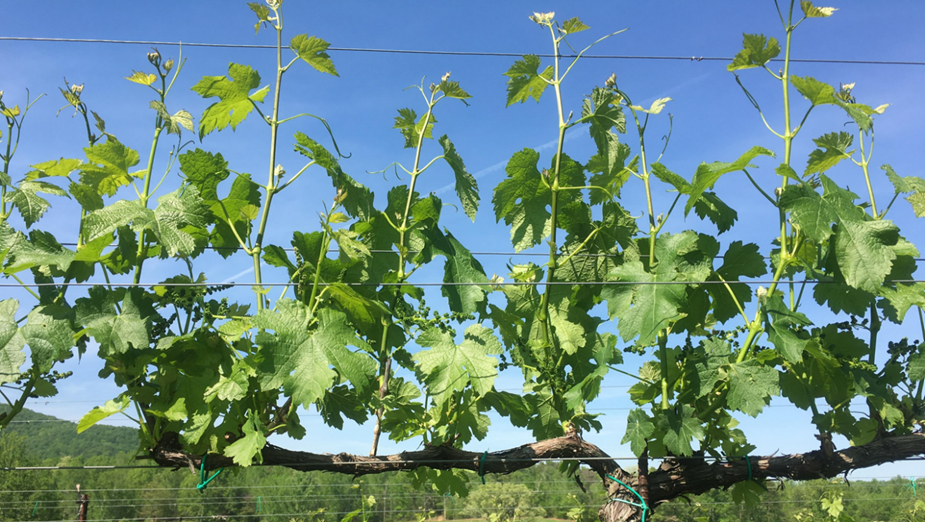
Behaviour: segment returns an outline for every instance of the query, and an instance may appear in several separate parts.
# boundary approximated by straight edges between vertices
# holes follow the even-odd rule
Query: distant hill
[[[97,457],[112,457],[120,453],[130,453],[135,451],[140,443],[135,428],[99,425],[94,426],[79,435],[76,430],[76,423],[61,420],[51,416],[24,409],[0,435],[8,433],[15,434],[25,437],[25,443],[30,453],[42,459],[52,458],[57,459],[68,456],[81,458],[85,460]],[[0,406],[0,412],[10,411],[8,406]]]

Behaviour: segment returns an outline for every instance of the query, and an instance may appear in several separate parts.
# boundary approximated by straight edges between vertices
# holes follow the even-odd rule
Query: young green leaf
[[[801,0],[800,3],[801,10],[806,18],[822,18],[831,16],[833,13],[839,9],[830,7],[820,7],[814,6],[812,0]]]
[[[119,289],[111,291],[102,287],[94,287],[89,290],[89,297],[78,299],[75,304],[77,323],[85,326],[87,332],[99,345],[100,356],[105,357],[128,353],[130,349],[141,350],[148,348],[152,342],[151,335],[153,328],[153,311],[141,289]],[[121,313],[118,312],[118,307],[121,302]]]
[[[432,129],[436,119],[432,113],[423,115],[418,121],[416,112],[412,109],[408,108],[398,109],[399,116],[395,116],[395,123],[393,128],[398,129],[405,139],[405,148],[416,148],[421,138],[422,131],[425,139],[432,139]],[[426,128],[424,121],[426,117],[427,123]]]
[[[3,272],[9,274],[36,267],[55,267],[64,273],[68,270],[75,257],[75,252],[62,246],[51,233],[37,230],[32,230],[27,241],[22,235],[10,248],[11,261]]]
[[[893,184],[896,195],[905,194],[909,194],[906,198],[908,202],[912,205],[916,217],[925,217],[925,179],[914,176],[900,177],[889,164],[881,165],[881,169],[885,171],[891,183]]]
[[[531,149],[525,149],[514,154],[506,166],[507,178],[497,185],[492,199],[497,222],[504,218],[505,223],[511,227],[511,239],[516,251],[520,251],[541,243],[550,232],[551,215],[547,208],[550,191],[537,167],[540,154]]]
[[[52,160],[31,166],[34,170],[26,174],[25,179],[32,180],[49,177],[67,177],[71,173],[80,168],[82,161],[75,159],[68,159],[62,158],[58,160]]]
[[[611,129],[615,129],[619,133],[626,133],[626,122],[619,96],[610,89],[594,88],[590,96],[584,98],[582,108],[582,120],[589,123],[589,133],[597,145],[598,153],[603,156],[605,151],[610,150],[616,143],[611,143],[612,134]]]
[[[733,62],[727,66],[727,71],[733,71],[763,66],[780,54],[781,50],[779,43],[775,38],[757,34],[743,34],[743,48],[734,58]]]
[[[428,349],[418,353],[415,359],[426,383],[430,397],[439,405],[451,399],[453,391],[461,391],[470,385],[480,396],[491,391],[497,374],[498,360],[493,356],[503,352],[502,346],[491,330],[483,326],[477,324],[467,327],[462,345],[456,345],[450,333],[434,328],[425,329],[416,340],[419,345]]]
[[[365,355],[348,350],[347,345],[365,346],[347,323],[342,312],[323,308],[315,319],[311,317],[308,308],[299,301],[282,300],[277,303],[278,312],[264,310],[253,319],[254,326],[274,333],[263,331],[257,334],[257,343],[263,358],[258,368],[262,372],[258,376],[263,390],[277,389],[282,386],[288,396],[292,397],[294,404],[308,406],[323,397],[326,390],[334,384],[339,373],[351,381],[357,388],[364,389],[370,385],[376,370],[376,363]],[[308,327],[316,318],[317,325],[313,330]]]
[[[853,135],[843,131],[836,133],[829,133],[813,140],[819,148],[811,152],[809,158],[806,169],[803,174],[804,177],[817,173],[822,173],[832,168],[844,159],[850,158],[855,150],[848,151],[847,149],[853,144]]]
[[[80,166],[81,172],[81,184],[92,187],[100,195],[113,196],[119,187],[130,184],[135,175],[128,170],[139,163],[139,156],[137,152],[122,144],[112,136],[108,136],[106,141],[84,149],[88,162]]]
[[[46,373],[50,371],[56,361],[63,361],[71,356],[71,350],[75,344],[74,332],[71,327],[70,311],[57,305],[48,305],[34,308],[28,315],[27,323],[19,331],[29,348],[34,369],[40,373]]]
[[[724,255],[723,264],[716,272],[724,280],[728,283],[729,289],[724,285],[716,284],[708,285],[707,290],[713,298],[713,315],[717,321],[724,322],[740,313],[729,291],[730,288],[738,303],[743,307],[751,301],[752,293],[748,285],[735,283],[742,277],[759,277],[767,273],[767,266],[757,244],[752,243],[744,244],[740,241],[733,241]]]
[[[488,285],[489,281],[482,266],[476,258],[448,231],[442,234],[435,230],[424,235],[433,242],[432,246],[437,254],[442,255],[446,258],[444,269],[444,282],[453,284],[442,287],[442,294],[447,297],[449,306],[452,311],[464,314],[476,313],[480,304],[487,300]],[[476,286],[471,283],[484,284],[484,286]]]
[[[30,227],[41,218],[50,206],[49,202],[36,193],[42,192],[60,196],[69,197],[66,192],[54,185],[39,181],[35,181],[23,180],[18,187],[6,192],[3,199],[5,203],[10,203],[18,209],[27,227]]]
[[[731,364],[727,370],[729,382],[729,392],[727,398],[727,403],[730,408],[736,409],[752,417],[756,417],[770,401],[771,397],[779,395],[780,389],[778,373],[773,367],[765,366],[755,359],[750,359],[739,363]]]
[[[817,80],[808,76],[802,77],[791,74],[790,79],[791,84],[808,100],[815,106],[827,104],[835,104],[835,90],[833,86]]]
[[[655,426],[644,410],[638,408],[629,412],[627,419],[627,428],[621,444],[630,443],[631,450],[636,456],[641,455],[646,448],[647,439],[652,436],[655,431]]]
[[[733,163],[715,162],[710,164],[702,163],[698,166],[691,183],[692,187],[690,191],[690,196],[685,208],[685,215],[687,215],[697,202],[705,190],[711,189],[722,175],[732,172],[740,171],[746,168],[754,167],[748,163],[760,155],[775,157],[774,152],[759,146],[755,146],[741,156]]]
[[[163,103],[159,101],[150,101],[150,107],[155,110],[162,119],[164,128],[171,134],[181,135],[181,129],[185,129],[192,132],[194,127],[192,115],[188,112],[184,110],[177,111],[174,115],[170,115]]]
[[[204,98],[218,97],[219,101],[212,104],[205,110],[200,120],[199,136],[200,140],[213,131],[221,131],[230,125],[233,130],[242,122],[253,109],[255,103],[261,102],[269,91],[269,87],[265,87],[252,94],[249,93],[260,85],[260,75],[249,66],[231,63],[229,67],[228,77],[222,76],[207,76],[202,78],[192,89]]]
[[[362,220],[368,220],[375,211],[373,204],[373,195],[369,188],[361,184],[343,171],[335,157],[322,146],[301,133],[295,135],[297,143],[295,150],[315,161],[320,166],[325,168],[336,190],[336,198],[341,204],[343,209],[352,217]]]
[[[258,34],[261,26],[271,23],[270,16],[270,11],[267,6],[259,3],[252,3],[250,2],[246,5],[254,12],[258,19],[258,21],[255,25],[255,34]]]
[[[266,444],[265,426],[253,412],[249,412],[248,417],[242,428],[243,435],[224,449],[224,455],[233,459],[234,463],[242,467],[247,467],[256,462],[261,464],[262,460],[261,451]]]
[[[99,406],[95,407],[81,418],[77,425],[77,434],[82,433],[100,421],[113,415],[125,411],[131,403],[130,397],[126,394],[123,394],[115,400],[109,400],[101,407]]]
[[[565,34],[572,34],[586,30],[591,28],[586,25],[580,20],[576,16],[563,22],[560,31]]]
[[[691,184],[681,176],[671,171],[661,163],[656,162],[651,165],[651,174],[655,175],[659,180],[674,187],[679,194],[689,194],[692,188]]]
[[[150,86],[157,80],[157,76],[154,74],[146,73],[138,71],[133,71],[133,75],[124,78],[138,84],[146,86]]]
[[[438,140],[444,150],[444,158],[454,172],[455,178],[455,189],[464,211],[474,223],[479,204],[479,200],[478,185],[474,176],[467,171],[462,159],[457,152],[453,144],[445,134]]]
[[[703,440],[704,436],[703,428],[692,407],[686,404],[680,406],[680,411],[670,410],[656,410],[656,424],[659,430],[664,433],[663,441],[666,448],[674,454],[681,456],[690,456],[694,453],[691,444],[692,439]]]
[[[659,263],[655,274],[648,272],[640,261],[627,261],[611,272],[609,280],[624,283],[619,285],[609,285],[602,291],[602,295],[608,302],[608,310],[611,318],[619,318],[618,327],[620,335],[624,341],[629,341],[639,336],[638,344],[650,344],[656,337],[658,332],[684,316],[681,310],[682,305],[686,302],[686,291],[684,285],[659,284],[674,280],[677,275],[674,269],[672,248],[683,248],[684,243],[697,239],[693,233],[685,233],[676,235],[667,234],[659,237],[656,247],[656,257]]]
[[[553,77],[553,68],[549,65],[542,73],[538,72],[541,62],[539,57],[535,55],[525,55],[522,60],[516,61],[508,71],[503,74],[509,77],[507,84],[507,107],[518,102],[522,103],[531,97],[538,102],[544,91]]]
[[[694,212],[702,219],[709,219],[713,224],[717,226],[718,233],[721,234],[731,229],[737,220],[738,216],[737,212],[721,200],[714,192],[706,191],[694,205]]]
[[[330,46],[328,42],[313,36],[310,37],[304,34],[293,37],[290,43],[290,47],[297,56],[317,70],[335,76],[339,76],[333,63],[326,51]]]
[[[201,197],[208,205],[218,201],[217,186],[229,176],[228,164],[219,152],[215,154],[198,148],[192,151],[188,151],[178,157],[181,171],[184,175],[187,181],[198,189]]]
[[[0,384],[5,384],[15,382],[20,379],[21,373],[20,369],[26,361],[26,355],[23,350],[25,343],[17,325],[15,315],[20,304],[14,299],[7,299],[0,302]]]

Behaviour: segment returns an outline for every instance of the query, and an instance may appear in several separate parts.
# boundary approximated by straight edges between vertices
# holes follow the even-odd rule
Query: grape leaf
[[[790,218],[794,226],[798,227],[802,233],[817,243],[822,243],[832,234],[831,223],[837,220],[837,215],[831,207],[809,184],[787,185],[780,197],[779,204],[781,209],[790,213]]]
[[[413,109],[407,108],[398,109],[399,116],[395,116],[395,123],[392,128],[398,129],[405,139],[404,148],[416,148],[421,140],[422,131],[424,139],[432,139],[432,130],[436,119],[432,113],[427,113],[418,120],[417,114]],[[425,128],[425,118],[428,120]]]
[[[145,306],[146,297],[142,289],[118,289],[111,291],[103,287],[92,287],[87,298],[78,298],[75,304],[77,323],[85,326],[87,332],[98,343],[101,357],[127,353],[130,349],[141,350],[150,346],[153,326],[152,320],[153,312],[142,312],[151,305]],[[117,306],[121,301],[121,313],[117,313]]]
[[[19,330],[30,350],[32,362],[36,371],[40,373],[48,373],[56,361],[61,361],[70,357],[71,349],[75,344],[71,323],[68,317],[69,311],[54,305],[47,305],[34,308],[28,315],[27,323]]]
[[[692,439],[703,440],[704,434],[700,421],[697,417],[693,408],[686,404],[680,406],[680,412],[673,410],[656,410],[656,426],[664,433],[663,440],[665,447],[675,455],[684,456],[690,456],[694,453],[691,444]]]
[[[20,306],[16,299],[7,299],[0,302],[0,385],[18,381],[21,374],[20,369],[26,360],[26,355],[23,350],[25,342],[15,321],[15,314]]]
[[[11,246],[10,253],[13,259],[3,272],[8,273],[15,273],[32,267],[55,267],[62,272],[66,272],[75,258],[76,253],[59,244],[51,233],[37,230],[32,230],[27,241],[23,236]]]
[[[373,195],[369,189],[356,181],[342,170],[336,158],[322,146],[302,133],[296,133],[295,137],[297,142],[295,150],[315,161],[320,166],[326,169],[328,175],[331,179],[337,192],[337,197],[345,211],[352,217],[367,221],[375,211],[373,204]]]
[[[775,38],[756,34],[743,34],[743,48],[734,58],[732,63],[727,66],[727,70],[732,71],[756,67],[763,66],[780,54],[781,50],[779,43]]]
[[[88,162],[81,165],[80,183],[90,187],[99,195],[113,196],[119,187],[128,185],[136,175],[128,170],[139,163],[139,156],[137,152],[122,144],[112,136],[108,136],[105,142],[84,149]]]
[[[656,243],[655,253],[658,263],[655,274],[647,272],[640,260],[629,260],[612,271],[609,280],[626,284],[608,285],[601,293],[608,302],[608,311],[611,318],[617,318],[621,337],[626,341],[639,337],[638,344],[648,344],[654,340],[658,332],[686,315],[680,310],[687,300],[685,285],[669,283],[692,276],[696,278],[705,277],[710,273],[700,274],[701,269],[688,266],[682,255],[699,247],[700,237],[690,231],[679,234],[663,234]]]
[[[182,128],[192,132],[194,128],[193,119],[192,115],[188,112],[184,110],[180,110],[172,115],[167,111],[166,107],[162,102],[156,101],[150,101],[150,107],[156,111],[161,118],[164,127],[169,134],[181,135]]]
[[[258,19],[258,21],[255,25],[255,34],[258,34],[261,27],[271,22],[270,19],[270,11],[268,7],[262,4],[249,2],[247,4],[250,9],[254,12]]]
[[[257,375],[263,389],[268,390],[283,387],[295,404],[307,407],[324,396],[326,390],[334,384],[339,373],[351,381],[357,388],[364,389],[371,385],[376,369],[376,363],[366,355],[348,350],[348,345],[366,348],[365,342],[357,338],[342,312],[330,309],[322,309],[317,315],[317,328],[308,329],[313,320],[307,307],[299,301],[285,299],[277,302],[278,312],[263,310],[252,320],[255,327],[274,331],[273,335],[265,330],[257,334],[257,342],[263,359],[258,368],[261,373]]]
[[[455,189],[465,213],[474,223],[479,204],[479,200],[478,185],[474,176],[467,171],[462,159],[458,154],[453,144],[445,134],[438,140],[444,151],[444,158],[453,170],[455,177]]]
[[[715,272],[728,283],[729,289],[725,285],[715,284],[708,285],[707,289],[713,298],[713,304],[714,316],[717,321],[723,322],[737,315],[739,311],[729,292],[730,288],[741,306],[751,301],[752,293],[748,285],[734,283],[742,277],[759,277],[767,273],[767,266],[757,244],[751,243],[743,245],[742,241],[733,241],[729,246],[723,258],[723,265]]]
[[[504,219],[505,223],[511,227],[511,239],[516,251],[520,251],[541,243],[550,232],[551,213],[547,210],[550,191],[541,178],[537,165],[540,154],[531,149],[525,149],[514,154],[506,166],[507,178],[496,186],[492,200],[497,221]]]
[[[442,293],[447,299],[451,310],[463,314],[470,314],[476,312],[479,304],[487,300],[488,285],[489,281],[481,264],[448,230],[442,233],[435,231],[426,235],[431,242],[431,246],[439,255],[443,255],[446,259],[444,267],[444,282],[453,284],[442,287]],[[484,284],[484,286],[476,286],[471,283]]]
[[[721,176],[728,173],[742,170],[752,166],[748,163],[759,155],[776,156],[773,152],[762,147],[755,146],[741,156],[733,163],[715,162],[710,164],[702,163],[698,166],[691,183],[690,196],[685,208],[685,215],[687,215],[701,197],[705,190],[712,188]]]
[[[714,192],[706,191],[702,195],[694,205],[694,211],[701,219],[708,218],[717,228],[719,233],[721,234],[730,230],[738,219],[738,213],[721,200]]]
[[[498,359],[490,356],[502,353],[503,349],[492,331],[484,326],[476,324],[466,328],[462,345],[456,345],[450,333],[434,328],[425,329],[416,340],[419,345],[429,349],[419,352],[415,358],[419,369],[423,373],[430,397],[438,404],[449,401],[454,391],[461,391],[469,385],[481,396],[492,389],[497,373]]]
[[[626,122],[619,96],[610,89],[594,88],[590,96],[584,99],[582,109],[582,120],[589,123],[589,133],[597,145],[599,151],[608,150],[608,141],[611,135],[611,129],[615,129],[620,133],[626,133]]]
[[[252,94],[250,92],[258,87],[261,81],[258,73],[248,66],[231,63],[229,67],[228,77],[222,76],[204,76],[192,89],[204,98],[218,97],[219,101],[206,108],[200,120],[199,136],[200,140],[213,131],[221,131],[230,125],[233,130],[242,122],[253,109],[253,103],[258,102],[262,103],[264,98],[269,91],[269,87],[265,87]]]
[[[631,449],[636,456],[640,455],[646,448],[647,439],[655,433],[655,426],[650,419],[646,412],[638,408],[631,411],[627,418],[627,428],[621,444],[630,443]]]
[[[822,173],[830,169],[846,158],[850,158],[854,151],[847,150],[853,142],[853,136],[843,131],[836,133],[829,133],[813,140],[819,148],[811,152],[809,158],[806,168],[803,175],[805,177],[817,173]]]
[[[329,43],[319,38],[312,36],[310,37],[304,34],[293,37],[290,43],[290,47],[296,55],[317,70],[335,76],[339,76],[333,63],[326,51],[330,47]]]
[[[894,186],[896,195],[905,194],[911,194],[905,198],[912,206],[916,217],[925,217],[925,180],[919,177],[911,176],[902,177],[897,174],[889,164],[881,165],[881,169],[885,171],[889,179]]]
[[[750,359],[739,363],[731,364],[727,370],[729,385],[729,392],[727,396],[727,403],[730,408],[736,409],[755,418],[770,401],[771,396],[779,395],[780,389],[778,373],[773,367],[765,366],[755,359]]]
[[[239,438],[224,449],[224,455],[233,459],[234,463],[242,467],[250,466],[256,460],[257,463],[262,463],[262,457],[260,452],[266,444],[266,436],[264,433],[266,428],[256,415],[251,412],[242,428],[243,436]]]
[[[95,407],[83,416],[77,424],[77,434],[81,433],[85,431],[102,420],[111,416],[125,411],[131,403],[130,397],[126,394],[122,394],[118,399],[118,403],[116,400],[109,400],[101,407],[99,406]]]
[[[808,76],[802,77],[791,74],[790,79],[791,83],[798,91],[802,95],[811,102],[813,106],[835,103],[835,89],[830,85]]]
[[[820,7],[814,6],[812,0],[801,0],[800,3],[801,10],[806,18],[822,18],[831,16],[833,13],[839,9],[830,7]],[[837,518],[837,514],[832,516],[835,516],[833,517]]]
[[[566,34],[572,34],[586,30],[591,28],[578,19],[576,16],[563,22],[561,27],[561,31]]]
[[[217,193],[217,186],[229,176],[228,164],[220,153],[214,154],[198,148],[192,151],[188,151],[179,156],[180,171],[185,175],[187,181],[197,188],[201,197],[207,204],[211,204],[219,199]]]
[[[537,72],[542,62],[537,55],[525,55],[522,60],[516,61],[504,75],[509,77],[507,84],[507,107],[517,102],[523,103],[531,97],[538,102],[553,76],[553,66],[547,66],[542,73]]]
[[[681,176],[671,171],[661,163],[656,162],[651,165],[651,174],[663,182],[673,186],[679,194],[689,194],[692,188],[691,184]]]
[[[10,203],[18,209],[27,227],[31,227],[36,222],[40,219],[50,206],[49,202],[36,193],[42,192],[60,196],[69,197],[66,192],[54,185],[48,183],[37,181],[23,180],[18,186],[7,192],[4,196],[4,202]]]

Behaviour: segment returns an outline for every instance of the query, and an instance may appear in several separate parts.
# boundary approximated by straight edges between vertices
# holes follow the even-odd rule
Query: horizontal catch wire
[[[742,284],[755,285],[768,284],[808,284],[812,285],[827,284],[846,284],[835,281],[809,280],[789,281],[758,280],[756,281],[554,281],[550,282],[540,281],[482,282],[403,282],[388,283],[356,282],[318,283],[318,287],[339,286],[364,287],[380,287],[408,286],[423,287],[447,287],[490,286],[494,287],[515,286],[630,286],[700,285],[727,284],[731,285]],[[249,287],[299,287],[300,283],[285,282],[273,283],[194,283],[109,283],[70,282],[68,283],[1,283],[0,288],[17,288],[30,287],[34,288],[67,286],[78,287]],[[896,280],[885,280],[883,284],[910,284],[925,283],[925,280],[911,279],[898,279]]]
[[[118,44],[155,46],[171,46],[175,45],[191,47],[253,49],[276,49],[275,45],[249,44],[210,43],[180,42],[143,40],[88,39],[35,37],[0,37],[0,41],[46,42],[57,43],[85,43]],[[327,51],[421,55],[492,57],[522,57],[531,53],[425,50],[372,48],[328,47]],[[677,56],[639,55],[583,55],[582,58],[605,59],[683,61],[732,61],[733,57]],[[789,61],[800,63],[850,64],[859,65],[900,65],[923,66],[925,62],[913,61],[851,60],[829,59],[797,59]],[[550,58],[555,56],[548,54],[538,54],[539,57]],[[560,58],[574,58],[578,55],[560,55]],[[783,59],[775,59],[771,62],[783,62]]]
[[[381,458],[376,460],[329,462],[282,462],[269,464],[263,463],[256,463],[251,466],[270,467],[284,467],[314,469],[326,469],[331,466],[376,467],[395,465],[419,465],[426,466],[434,464],[471,464],[479,458],[461,459],[388,460]],[[168,467],[145,465],[115,465],[111,466],[36,466],[14,467],[0,467],[0,471],[49,471],[74,470],[152,469],[172,470],[174,467]],[[638,462],[638,456],[630,457],[578,457],[492,458],[491,463],[523,463],[558,462],[629,461]],[[700,456],[692,457],[673,456],[655,460],[674,460],[717,461],[721,462],[730,461],[729,457]],[[898,461],[923,461],[925,457],[920,456],[906,458]],[[752,456],[759,461],[769,459],[770,457]],[[730,460],[742,459],[740,457],[734,457]]]
[[[317,484],[313,483],[268,485],[259,483],[222,486],[209,486],[209,490],[230,490],[253,489],[263,490],[272,489],[342,488],[355,488],[356,483]],[[911,480],[922,483],[925,479],[898,475],[893,476],[852,476],[852,482],[851,487],[858,483],[870,485],[875,483],[879,486],[899,485],[904,486]],[[90,489],[82,488],[81,492],[107,493],[124,492],[165,492],[188,491],[192,488],[185,487],[147,487],[145,488],[108,488]],[[29,494],[36,493],[49,494],[53,493],[72,494],[76,491],[74,488],[66,489],[1,490],[0,494]],[[504,481],[508,484],[533,484],[540,482],[547,484],[557,483],[574,484],[574,480],[531,480],[529,481]],[[367,489],[413,487],[410,483],[401,483],[397,484],[364,484],[359,487]],[[815,484],[814,488],[840,487],[842,485],[828,483],[823,485]],[[27,503],[31,505],[34,501],[5,501],[0,504]],[[98,498],[93,502],[104,502],[118,499],[113,499]],[[470,485],[478,485],[480,481],[476,480],[466,483]],[[893,479],[902,480],[901,484],[890,483]],[[40,500],[41,503],[58,502],[63,501]],[[230,499],[247,497],[222,497]],[[420,494],[426,497],[426,492]],[[68,498],[67,502],[74,502]],[[172,496],[163,498],[176,498]]]
[[[471,251],[470,254],[474,256],[524,256],[549,257],[549,253],[533,252],[489,252]],[[599,254],[575,253],[573,257],[613,258],[620,257],[622,254]],[[207,246],[204,248],[215,251],[236,251],[245,250],[241,247],[225,247]],[[399,251],[389,250],[378,250],[372,249],[367,251],[371,254],[391,254],[398,255]],[[66,243],[60,243],[61,246],[78,246],[77,243]],[[340,249],[328,249],[327,253],[339,253]],[[295,248],[280,248],[288,252],[296,252]],[[421,251],[413,250],[409,250],[406,254],[417,254]],[[638,258],[649,258],[649,254],[639,254]],[[920,262],[925,261],[925,258],[913,258],[913,261]],[[723,259],[724,255],[716,255],[713,259]],[[107,247],[118,247],[118,244],[111,244]],[[771,259],[771,256],[762,256],[763,259]],[[570,255],[567,253],[560,253],[561,256]]]

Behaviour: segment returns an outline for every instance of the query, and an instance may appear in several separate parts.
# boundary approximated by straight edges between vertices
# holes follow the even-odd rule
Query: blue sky
[[[473,97],[468,107],[448,99],[438,106],[438,134],[448,133],[482,189],[482,207],[474,225],[461,212],[445,211],[443,223],[472,251],[512,252],[506,228],[496,224],[490,207],[491,190],[503,177],[503,166],[513,153],[525,147],[539,149],[548,162],[556,132],[553,96],[505,109],[505,72],[516,58],[410,55],[332,51],[340,78],[320,74],[301,63],[285,76],[281,115],[309,112],[328,119],[343,151],[353,155],[342,163],[345,170],[383,195],[395,177],[369,174],[399,160],[409,166],[414,158],[392,126],[397,108],[412,107],[421,112],[420,95],[406,86],[435,80],[448,71]],[[592,28],[575,39],[576,46],[622,28],[630,30],[601,43],[592,54],[703,57],[732,56],[740,49],[742,32],[782,35],[772,1],[650,2],[418,2],[289,2],[284,3],[287,36],[306,33],[326,39],[335,47],[531,53],[549,53],[548,33],[526,19],[534,11],[556,11],[559,19],[578,16]],[[147,67],[147,46],[0,41],[0,85],[6,104],[23,103],[26,91],[48,94],[29,115],[11,174],[18,180],[29,165],[61,157],[80,157],[85,140],[82,122],[65,109],[56,117],[63,80],[85,85],[83,100],[106,120],[108,130],[144,155],[149,147],[153,118],[150,91],[122,78]],[[769,134],[721,61],[587,59],[578,65],[563,88],[567,110],[581,111],[581,98],[615,71],[620,87],[642,106],[665,96],[673,98],[666,110],[674,115],[673,139],[662,163],[689,179],[700,162],[731,161],[756,144],[782,153],[781,141]],[[115,39],[256,44],[273,44],[271,32],[253,33],[254,16],[243,2],[121,2],[106,0],[80,6],[64,1],[7,2],[3,9],[6,22],[2,36]],[[895,0],[885,5],[843,1],[833,18],[804,22],[794,38],[796,59],[922,61],[925,38],[918,25],[925,19],[925,3]],[[921,145],[925,105],[921,97],[925,67],[842,64],[795,64],[792,72],[834,84],[855,82],[858,101],[872,105],[893,104],[878,121],[874,166],[889,162],[901,175],[922,175]],[[275,61],[269,50],[183,47],[188,62],[167,104],[171,112],[184,108],[197,117],[209,103],[188,89],[203,75],[225,75],[229,61],[253,66],[269,85]],[[310,172],[273,204],[268,243],[288,246],[291,231],[315,231],[320,203],[334,196],[322,171]],[[743,418],[743,428],[760,453],[807,451],[817,446],[808,414],[776,399],[759,419]],[[119,392],[96,377],[100,362],[90,355],[66,364],[76,375],[61,384],[61,395],[28,407],[73,420]],[[739,212],[740,226],[718,239],[754,241],[766,249],[776,232],[777,215],[741,176],[726,176],[716,189]],[[267,128],[252,118],[238,128],[211,134],[197,147],[222,152],[232,169],[265,178]],[[612,373],[593,410],[605,413],[604,431],[587,437],[612,455],[630,455],[618,442],[623,434],[629,381]],[[339,433],[322,427],[303,442],[285,441],[286,447],[317,451],[368,452],[372,427],[369,423]],[[777,128],[782,127],[780,86],[762,71],[746,71],[741,75]],[[816,110],[794,150],[794,166],[801,166],[813,146],[809,138],[844,128],[845,116],[825,108]],[[252,281],[244,255],[227,260],[206,258],[196,266],[212,281]],[[322,127],[303,118],[282,128],[279,162],[292,171],[302,165],[288,143],[296,130],[328,143]],[[497,450],[530,441],[530,436],[494,417],[491,436],[472,448]],[[74,236],[76,206],[58,201],[39,227],[62,237]],[[921,245],[924,234],[908,206],[900,200],[890,214],[910,240]],[[594,152],[584,129],[575,128],[565,152],[583,162]],[[421,178],[420,192],[443,191],[453,174],[441,165]],[[145,279],[157,281],[186,269],[172,260],[146,264]],[[843,164],[832,171],[832,177],[864,194],[860,170]],[[623,205],[636,216],[646,208],[641,183],[623,191]],[[481,258],[488,273],[505,274],[505,262],[524,262],[529,258],[511,255]],[[692,215],[686,221],[678,211],[667,228],[715,230]],[[917,323],[888,328],[885,338],[920,337]],[[768,191],[777,184],[770,158],[755,173]],[[915,474],[915,462],[857,475]],[[665,113],[650,125],[650,145],[668,129]],[[521,383],[517,374],[503,373],[497,387],[516,391]],[[875,189],[879,201],[887,201],[893,190],[883,177]],[[673,197],[657,188],[656,208],[665,210]],[[418,273],[418,282],[439,280],[437,269]],[[164,57],[177,57],[177,46],[159,46]],[[162,191],[172,190],[180,181],[172,172]],[[270,271],[263,279],[281,282],[285,274]],[[635,371],[640,359],[627,358],[627,370]],[[166,167],[166,155],[160,155],[155,172]],[[29,302],[27,294],[12,291],[7,294]],[[439,146],[434,143],[424,154],[438,155]],[[384,445],[383,452],[412,447]],[[249,292],[239,291],[239,300],[251,300]]]

